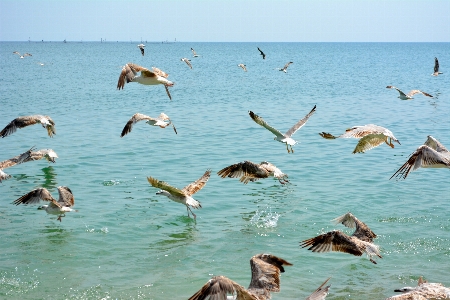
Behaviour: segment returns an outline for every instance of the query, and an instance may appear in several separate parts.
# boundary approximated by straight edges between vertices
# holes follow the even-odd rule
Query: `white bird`
[[[5,180],[11,177],[10,175],[6,174],[3,170],[10,167],[20,164],[27,161],[30,157],[33,147],[25,152],[14,157],[0,162],[0,182],[2,182],[2,180]]]
[[[23,204],[35,204],[40,202],[41,200],[46,201],[50,201],[50,205],[42,205],[37,209],[44,210],[49,214],[59,215],[57,219],[61,222],[61,218],[65,217],[65,213],[74,211],[76,212],[78,211],[71,208],[74,206],[74,197],[72,191],[68,187],[64,186],[60,186],[56,189],[58,189],[59,196],[59,200],[54,199],[50,192],[45,188],[38,188],[22,196],[12,203],[16,205]]]
[[[142,44],[137,45],[138,49],[139,47],[142,55],[143,57],[144,55],[144,49],[145,45],[141,43]]]
[[[299,121],[284,134],[267,124],[264,119],[255,114],[251,111],[248,112],[250,116],[256,123],[265,128],[271,132],[276,136],[274,139],[280,142],[285,143],[288,153],[292,152],[293,153],[294,151],[292,147],[294,145],[298,142],[291,138],[292,135],[303,126],[314,113],[316,109],[315,105],[312,110],[302,119]],[[290,145],[290,150],[289,148]]]
[[[164,128],[172,124],[174,130],[177,135],[177,132],[175,127],[172,123],[170,119],[166,114],[162,113],[156,118],[153,118],[143,114],[137,113],[135,113],[126,124],[122,131],[121,136],[122,137],[131,132],[133,125],[138,122],[143,120],[147,120],[147,124],[154,126],[158,126],[162,128]],[[168,121],[170,122],[165,122]]]
[[[294,62],[290,62],[286,63],[286,65],[282,68],[280,68],[277,70],[285,72],[286,74],[287,72],[287,68],[290,67],[288,66]]]
[[[14,50],[13,54],[16,54],[22,59],[27,56],[33,56],[29,53],[25,53],[24,55],[21,55],[19,52],[15,51]]]
[[[152,67],[152,72],[148,69],[138,65],[131,63],[127,63],[123,68],[119,77],[117,85],[117,89],[123,89],[125,84],[125,83],[136,82],[146,85],[153,85],[162,84],[165,88],[168,96],[172,100],[168,87],[174,85],[174,83],[168,80],[167,81],[168,74],[155,67]],[[140,72],[140,76],[136,76],[138,72]]]
[[[163,195],[174,201],[185,205],[189,216],[189,210],[196,220],[196,215],[192,211],[190,207],[197,209],[202,207],[199,201],[195,200],[192,196],[193,195],[204,187],[210,177],[211,170],[207,170],[202,177],[188,185],[181,190],[155,178],[151,177],[147,177],[148,182],[154,187],[162,189],[155,194],[159,195]]]
[[[349,129],[347,129],[345,133],[337,137],[329,133],[323,132],[318,134],[326,139],[347,138],[360,138],[360,139],[353,152],[353,154],[358,153],[363,153],[371,149],[380,146],[384,142],[392,148],[394,148],[393,140],[399,144],[400,144],[391,131],[383,127],[377,125],[371,124],[361,126],[355,126]]]
[[[15,132],[16,132],[17,128],[23,128],[31,125],[40,124],[47,129],[47,134],[48,132],[49,137],[53,137],[54,134],[56,134],[55,125],[54,121],[48,116],[38,115],[33,115],[29,116],[24,116],[18,117],[10,122],[0,133],[0,136],[3,138]]]
[[[191,69],[192,69],[192,65],[190,60],[186,58],[182,58],[181,61],[185,62],[190,68]]]
[[[394,292],[400,292],[403,294],[393,296],[385,299],[388,300],[413,300],[450,299],[450,288],[446,287],[440,283],[428,283],[426,280],[425,282],[421,276],[418,281],[418,286],[414,287],[405,287],[398,289],[394,290]]]
[[[333,220],[337,223],[341,223],[345,226],[351,228],[356,228],[354,233],[350,236],[338,230],[334,230],[306,240],[301,242],[300,246],[304,248],[309,246],[308,250],[315,252],[325,252],[336,251],[349,253],[360,257],[365,252],[369,257],[369,259],[372,263],[377,264],[372,258],[373,255],[382,258],[379,252],[379,247],[373,244],[373,239],[377,237],[377,236],[366,224],[359,220],[349,212]]]
[[[430,75],[434,76],[438,76],[440,74],[444,74],[441,72],[439,72],[439,63],[437,57],[435,57],[434,73]]]
[[[425,92],[418,90],[412,90],[407,94],[406,94],[402,91],[396,87],[392,86],[388,86],[385,88],[393,89],[397,90],[399,93],[400,94],[398,98],[399,98],[402,100],[411,100],[415,94],[422,94],[425,96],[429,97],[433,97],[433,96]]]
[[[198,57],[199,56],[192,47],[191,49],[192,53],[193,53],[193,57]]]
[[[25,159],[24,163],[25,162],[43,159],[44,158],[49,162],[55,163],[55,159],[59,157],[57,156],[56,152],[52,149],[40,149],[42,150],[35,151],[31,151],[30,156],[29,158]]]
[[[240,181],[246,184],[250,181],[254,182],[254,181],[265,178],[272,177],[277,178],[282,185],[289,182],[287,179],[288,175],[281,172],[281,170],[274,165],[268,162],[264,161],[259,164],[254,163],[250,161],[245,161],[243,162],[237,163],[224,168],[217,173],[222,178],[228,177],[231,178],[239,178],[240,176]]]
[[[324,281],[312,294],[305,299],[306,300],[324,300],[328,294],[329,289],[331,285],[329,285],[325,287],[324,286],[330,279],[332,277],[330,277]]]
[[[292,266],[292,264],[281,258],[270,254],[258,254],[251,258],[250,263],[252,275],[249,287],[246,289],[234,281],[224,276],[214,276],[198,291],[194,295],[189,298],[189,300],[204,300],[202,299],[219,300],[231,299],[240,300],[266,300],[271,299],[271,292],[280,292],[280,273],[286,272],[285,271],[283,266]],[[231,298],[227,298],[227,293],[234,296]]]
[[[433,137],[429,135],[425,143],[417,148],[410,156],[406,162],[392,175],[390,179],[394,177],[401,179],[406,179],[409,173],[419,168],[450,168],[450,153],[438,140]]]
[[[247,72],[246,65],[241,63],[242,64],[238,64],[238,67],[240,67],[246,72]]]

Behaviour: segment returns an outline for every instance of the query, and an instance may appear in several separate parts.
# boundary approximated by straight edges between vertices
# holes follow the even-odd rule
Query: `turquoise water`
[[[44,161],[30,162],[4,170],[13,177],[0,184],[0,299],[188,299],[213,275],[224,275],[247,287],[250,281],[249,258],[258,253],[273,253],[294,264],[281,276],[281,292],[273,295],[273,299],[303,299],[332,275],[329,299],[383,299],[393,294],[395,288],[416,283],[419,276],[450,286],[450,172],[446,169],[418,169],[401,182],[388,179],[430,134],[450,147],[450,43],[199,43],[147,44],[144,58],[134,43],[2,43],[0,48],[0,128],[19,115],[48,114],[55,121],[57,134],[52,140],[40,125],[28,127],[0,140],[1,160],[13,157],[31,147],[55,149],[59,157],[54,165]],[[375,266],[367,258],[341,253],[315,253],[299,247],[299,242],[332,229],[352,231],[329,221],[349,210],[377,234],[382,257]],[[76,213],[68,213],[61,223],[35,206],[15,206],[10,203],[36,187],[45,187],[56,196],[59,185],[68,186],[74,192]],[[324,140],[317,133],[324,131],[339,135],[348,127],[371,123],[389,128],[402,144],[392,149],[384,145],[362,154],[351,154],[358,140],[348,139]],[[194,196],[204,207],[196,211],[198,221],[188,218],[185,207],[155,194],[157,190],[148,184],[146,177],[152,176],[181,188],[200,177],[210,167],[214,172],[204,188]],[[226,166],[243,160],[272,162],[290,177],[291,185],[282,186],[274,178],[244,185],[236,179],[222,179],[215,173]],[[163,69],[176,84],[171,90],[173,101],[169,100],[162,86],[145,86],[130,82],[121,92],[115,89],[122,66],[128,62]],[[274,140],[272,134],[252,121],[248,115],[250,109],[283,132],[309,112],[315,104],[318,110],[294,136],[300,143],[294,146],[295,154],[288,154],[284,145]],[[136,111],[154,117],[164,111],[173,121],[179,133],[138,123],[127,136],[120,138],[123,126]],[[418,94],[413,101],[400,101],[395,90],[385,89],[389,84],[406,91],[420,89],[435,96],[431,99]],[[439,58],[442,75],[432,77],[435,56]],[[19,59],[12,51],[33,53],[31,58]],[[191,58],[193,70],[179,60],[184,57]],[[287,73],[276,71],[292,60]],[[258,46],[267,54],[266,61],[259,56]],[[248,73],[236,66],[240,63],[247,64]],[[193,59],[190,46],[201,56]]]

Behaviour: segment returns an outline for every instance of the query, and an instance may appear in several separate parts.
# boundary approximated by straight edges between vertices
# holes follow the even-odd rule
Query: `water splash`
[[[277,212],[272,212],[270,207],[266,207],[265,209],[258,209],[255,213],[255,214],[250,220],[250,224],[257,227],[258,228],[273,228],[277,226],[277,223],[280,216]]]

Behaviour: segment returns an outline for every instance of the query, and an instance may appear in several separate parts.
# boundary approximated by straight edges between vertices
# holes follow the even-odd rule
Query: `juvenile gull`
[[[15,51],[14,50],[13,54],[16,54],[22,59],[27,56],[33,56],[29,53],[25,53],[24,55],[21,55],[19,52]]]
[[[185,62],[190,68],[191,69],[192,69],[192,65],[190,60],[186,58],[182,58],[181,61]]]
[[[392,86],[388,86],[385,88],[393,89],[397,90],[399,93],[400,94],[398,98],[399,98],[402,100],[411,100],[415,94],[422,94],[425,96],[429,97],[433,97],[433,96],[429,94],[419,90],[412,90],[407,94],[406,94],[402,91],[396,87]]]
[[[439,63],[437,58],[435,57],[434,73],[430,75],[434,76],[438,76],[440,74],[444,74],[441,72],[439,72]]]
[[[329,285],[325,287],[324,286],[330,279],[332,277],[330,277],[324,281],[321,286],[320,286],[309,296],[304,300],[324,300],[328,294],[329,289],[331,285]]]
[[[394,177],[401,179],[406,179],[409,173],[419,168],[450,168],[450,152],[436,139],[429,134],[425,143],[417,148],[410,156],[406,162],[392,175],[390,179]]]
[[[48,132],[49,137],[53,137],[54,134],[56,134],[55,125],[54,121],[48,116],[38,115],[33,115],[29,116],[24,116],[18,117],[10,122],[0,133],[0,136],[3,138],[15,132],[16,132],[17,128],[23,128],[31,125],[40,124],[47,129],[47,134]]]
[[[440,283],[428,283],[426,280],[425,282],[421,276],[418,281],[418,286],[414,287],[405,287],[398,289],[394,290],[394,292],[400,292],[403,294],[393,296],[385,299],[388,300],[413,300],[450,299],[450,288],[446,287]]]
[[[231,178],[239,178],[240,176],[240,181],[246,184],[250,181],[254,182],[254,181],[265,178],[272,177],[277,178],[282,185],[289,182],[287,179],[288,175],[284,173],[274,165],[268,162],[264,161],[259,164],[254,163],[250,161],[245,161],[243,162],[237,163],[224,168],[217,173],[222,178],[228,177]]]
[[[400,144],[391,131],[383,127],[377,125],[371,124],[361,126],[355,126],[349,129],[347,129],[345,133],[337,137],[329,133],[323,132],[318,134],[326,139],[347,138],[360,138],[360,139],[353,152],[353,154],[358,153],[363,153],[371,149],[380,146],[384,142],[392,148],[394,148],[392,141],[394,141]]]
[[[59,215],[57,219],[61,222],[61,218],[65,217],[65,213],[74,211],[76,212],[78,211],[71,208],[74,206],[74,197],[72,191],[68,187],[64,186],[60,186],[56,189],[58,189],[59,196],[59,200],[54,199],[50,192],[45,188],[38,188],[22,196],[12,203],[16,205],[23,204],[35,204],[40,202],[41,200],[50,202],[50,205],[42,205],[37,209],[44,210],[49,214]]]
[[[266,56],[264,52],[258,47],[258,52],[259,50],[260,54],[263,58],[264,60]]]
[[[287,68],[290,67],[288,66],[294,62],[290,62],[286,63],[286,65],[282,68],[280,68],[277,70],[285,72],[286,74],[287,72]]]
[[[349,212],[333,220],[337,223],[341,223],[345,226],[351,228],[356,228],[354,233],[350,236],[339,230],[334,230],[306,240],[301,242],[300,246],[304,248],[309,246],[308,250],[315,252],[325,252],[336,251],[349,253],[360,257],[365,252],[369,257],[369,259],[372,263],[377,264],[372,258],[373,255],[382,258],[379,252],[379,247],[373,243],[373,239],[377,237],[375,233],[370,230],[368,226]]]
[[[194,295],[189,298],[189,300],[204,300],[208,299],[213,300],[231,299],[240,300],[266,300],[271,299],[271,292],[280,292],[280,273],[286,272],[285,271],[283,266],[292,266],[292,264],[281,258],[270,254],[259,254],[254,256],[250,259],[250,263],[252,275],[249,287],[246,289],[234,281],[224,276],[214,276],[198,291]],[[233,297],[226,297],[230,293]]]
[[[242,64],[238,64],[238,67],[240,67],[246,72],[247,72],[246,65],[241,63]]]
[[[198,57],[199,56],[192,47],[191,49],[192,53],[193,53],[193,57]]]
[[[145,45],[141,43],[141,44],[137,45],[137,46],[140,50],[143,57],[144,55],[144,51],[145,53],[144,49]]]
[[[123,68],[119,77],[117,85],[117,89],[123,89],[125,84],[125,83],[136,82],[146,85],[152,85],[163,84],[170,99],[172,99],[169,91],[167,87],[175,85],[174,83],[168,80],[167,81],[168,74],[155,67],[152,67],[152,72],[148,69],[138,65],[131,63],[127,63]],[[136,76],[138,72],[140,72],[140,76]]]
[[[154,126],[158,126],[162,128],[164,128],[172,124],[174,130],[177,135],[177,132],[175,127],[172,123],[170,119],[166,114],[162,113],[156,118],[153,118],[143,114],[137,113],[135,113],[126,124],[122,131],[121,136],[122,137],[131,132],[133,125],[138,122],[143,120],[147,120],[147,124]],[[168,121],[170,122],[165,122]]]
[[[14,157],[0,162],[0,182],[2,182],[2,180],[5,180],[11,177],[10,175],[6,174],[3,170],[5,169],[27,161],[30,157],[33,147],[25,152]]]
[[[44,158],[49,162],[55,163],[55,159],[58,158],[58,157],[55,151],[51,149],[40,149],[42,150],[35,151],[31,151],[30,156],[29,158],[25,159],[24,163],[25,162],[43,159]]]
[[[204,187],[209,178],[210,178],[211,170],[207,170],[202,177],[188,185],[181,190],[155,178],[151,177],[147,177],[148,182],[154,187],[162,189],[155,194],[159,195],[163,195],[176,202],[184,204],[187,208],[188,216],[189,218],[189,210],[196,220],[196,215],[192,211],[190,207],[198,209],[202,207],[199,201],[195,200],[192,196],[193,195]]]
[[[316,104],[311,111],[302,119],[299,121],[284,134],[267,124],[264,119],[255,114],[251,111],[248,112],[250,116],[256,123],[265,128],[271,132],[276,136],[274,139],[280,142],[285,143],[288,153],[294,153],[292,146],[298,142],[290,137],[298,130],[303,126],[314,113],[316,109]],[[289,148],[290,145],[290,150]]]

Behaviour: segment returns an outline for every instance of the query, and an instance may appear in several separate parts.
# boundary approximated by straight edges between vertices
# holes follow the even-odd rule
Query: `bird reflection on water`
[[[49,167],[42,168],[43,174],[45,180],[41,185],[41,187],[44,187],[48,189],[55,189],[57,186],[57,179],[56,181],[57,174],[54,169],[53,166],[47,166]]]

